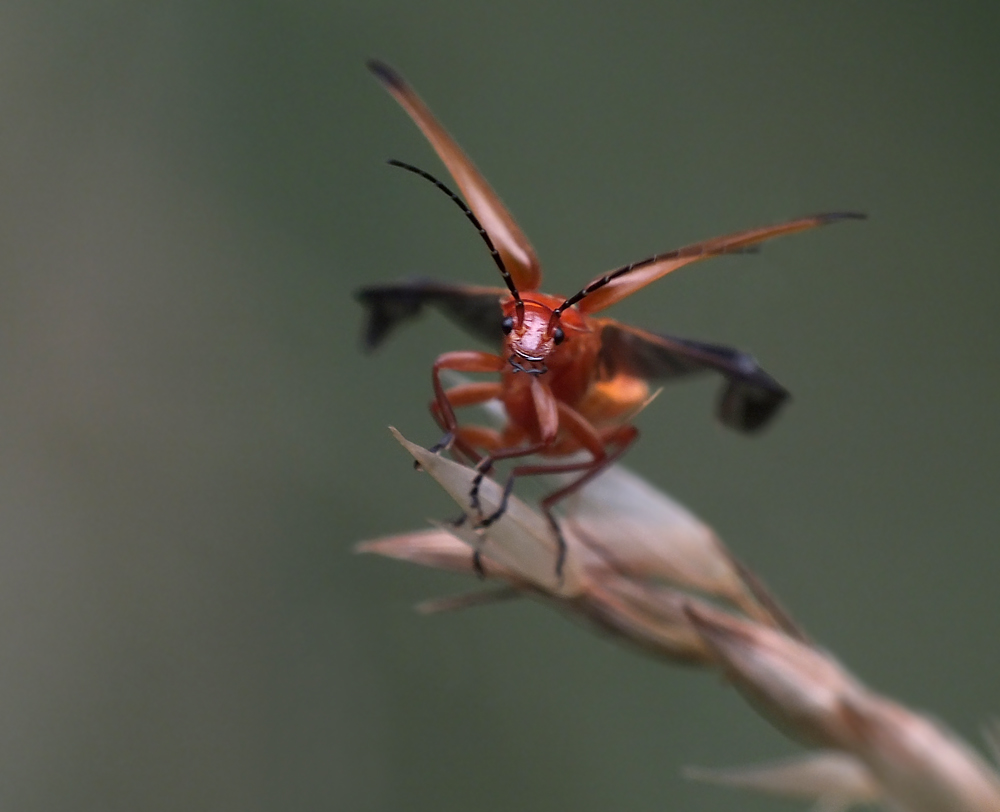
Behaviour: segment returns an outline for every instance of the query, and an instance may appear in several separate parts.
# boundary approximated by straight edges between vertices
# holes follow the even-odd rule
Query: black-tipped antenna
[[[664,260],[705,255],[720,255],[738,253],[755,253],[759,247],[755,245],[711,249],[702,244],[696,244],[656,255],[622,266],[593,281],[577,293],[566,300],[554,310],[550,319],[550,323],[557,319],[564,310],[576,304],[584,298],[618,278],[639,269]],[[855,212],[834,212],[814,216],[817,225],[823,225],[845,219],[866,219],[867,215]]]
[[[638,261],[619,267],[587,285],[577,293],[567,299],[552,312],[551,320],[559,317],[563,311],[577,303],[587,296],[608,284],[616,278],[665,259],[676,258],[681,256],[684,249],[677,249],[672,251],[654,255]],[[714,253],[727,253],[722,250]],[[705,253],[701,251],[692,253]]]
[[[524,306],[513,280],[506,268],[500,255],[487,232],[471,210],[461,198],[442,182],[428,172],[410,164],[394,159],[389,159],[388,164],[411,172],[429,181],[448,196],[455,204],[459,206],[469,220],[474,226],[489,249],[490,253],[515,301],[515,306],[519,322],[523,321]]]

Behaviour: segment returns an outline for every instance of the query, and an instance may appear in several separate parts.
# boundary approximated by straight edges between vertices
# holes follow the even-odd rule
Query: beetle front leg
[[[449,432],[437,399],[430,401],[430,410],[435,420],[453,441],[453,448],[474,465],[482,458],[476,449],[482,449],[488,452],[502,445],[495,430],[477,426],[460,426]],[[458,385],[446,390],[445,395],[453,409],[482,404],[500,397],[502,390],[500,382],[477,382]],[[445,446],[440,443],[430,449],[435,454]]]
[[[435,417],[445,430],[445,434],[441,441],[432,448],[436,453],[451,444],[454,439],[458,423],[449,394],[444,388],[440,379],[441,370],[451,370],[459,372],[499,372],[503,370],[506,362],[499,356],[479,351],[456,351],[442,354],[435,361],[432,368],[432,378],[437,412],[432,408]],[[491,395],[483,400],[490,399],[496,395]],[[469,405],[458,403],[454,405]]]

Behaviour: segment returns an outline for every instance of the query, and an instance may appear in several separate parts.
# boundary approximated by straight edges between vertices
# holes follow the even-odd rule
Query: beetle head
[[[505,355],[515,372],[524,372],[530,374],[542,374],[548,371],[547,361],[564,338],[564,332],[560,325],[558,316],[554,317],[551,308],[539,302],[528,300],[523,302],[523,308],[516,307],[522,302],[510,302],[505,311],[505,317],[503,322]]]

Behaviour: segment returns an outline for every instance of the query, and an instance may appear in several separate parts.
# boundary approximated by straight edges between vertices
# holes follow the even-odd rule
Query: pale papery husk
[[[916,713],[889,699],[870,693],[845,697],[841,712],[856,735],[851,751],[865,761],[884,789],[885,795],[900,806],[913,812],[1000,812],[1000,778],[979,754],[939,723]]]
[[[804,741],[821,743],[852,755],[866,766],[880,790],[880,796],[888,807],[916,812],[1000,812],[1000,778],[976,752],[941,725],[873,692],[853,677],[830,654],[793,639],[776,630],[714,610],[691,606],[687,613],[719,659],[722,668],[734,685],[783,730]]]
[[[732,604],[748,615],[769,624],[782,623],[783,612],[758,579],[746,580],[742,567],[711,528],[678,502],[623,466],[612,465],[557,506],[564,535],[572,531],[585,548],[577,552],[589,566],[592,552],[635,578],[661,580],[685,590],[701,592]],[[553,491],[572,483],[579,475],[574,473],[537,477]],[[506,414],[500,401],[488,401],[479,408],[495,424],[502,424]],[[628,419],[633,418],[654,400],[662,390],[656,390]],[[468,377],[450,372],[448,379],[450,385],[465,383]],[[588,456],[586,452],[561,458],[560,462],[584,460]]]
[[[458,528],[450,524],[362,543],[356,549],[467,575],[475,572],[471,550],[479,550],[485,577],[500,584],[500,588],[425,602],[424,611],[449,611],[526,594],[588,621],[614,637],[679,663],[718,667],[764,715],[792,737],[825,750],[780,763],[728,770],[689,770],[689,776],[741,788],[812,800],[830,812],[858,803],[875,802],[895,812],[1000,812],[1000,778],[985,760],[943,726],[869,690],[831,656],[808,641],[753,573],[736,561],[715,534],[688,511],[634,475],[614,466],[567,501],[560,527],[568,549],[562,574],[556,573],[558,542],[546,518],[512,494],[506,512],[485,531],[474,526],[479,517],[469,509],[469,491],[475,472],[394,435],[464,510],[469,519]],[[479,491],[484,513],[491,513],[500,502],[501,488],[486,478]],[[740,617],[692,594],[705,593],[743,613]],[[989,740],[1000,739],[994,725]]]
[[[423,613],[429,614],[473,607],[524,596],[544,601],[570,615],[584,619],[618,640],[628,643],[654,655],[666,657],[683,664],[705,664],[713,660],[709,649],[687,621],[685,608],[691,600],[690,596],[665,587],[634,582],[612,571],[601,579],[587,579],[584,590],[577,596],[567,598],[551,594],[520,578],[513,572],[484,557],[482,563],[486,581],[505,583],[504,588],[462,594],[424,601],[416,607]],[[476,538],[469,528],[440,527],[389,536],[357,544],[355,550],[442,570],[471,575],[475,572],[469,542],[460,538],[459,533]]]
[[[505,512],[481,535],[478,546],[482,554],[514,573],[519,578],[557,596],[568,597],[581,594],[583,577],[578,556],[567,554],[560,573],[556,570],[560,549],[554,532],[547,520],[515,495],[510,495]],[[475,474],[473,470],[408,441],[394,429],[390,429],[396,438],[428,474],[438,482],[466,514],[468,523],[474,526],[483,517],[470,507],[469,494]],[[490,515],[501,505],[502,487],[488,478],[483,478],[479,493],[482,514]]]
[[[357,543],[354,549],[360,553],[371,553],[436,569],[440,569],[470,575],[475,573],[469,546],[452,532],[440,526],[428,529],[397,534]]]
[[[450,531],[509,572],[551,594],[566,598],[582,593],[588,572],[610,567],[635,580],[661,580],[685,590],[701,592],[730,603],[763,622],[775,624],[774,616],[752,596],[737,564],[714,532],[685,508],[622,467],[614,465],[567,500],[560,524],[567,550],[561,574],[555,570],[559,549],[553,530],[545,518],[512,493],[505,513],[486,530],[472,530],[482,517],[469,507],[469,493],[475,471],[409,441],[393,429],[393,434],[428,474],[435,478],[469,517],[464,525]],[[500,504],[501,487],[489,478],[482,479],[479,496],[483,514],[489,515]]]
[[[715,654],[719,665],[735,687],[779,728],[806,744],[844,749],[853,735],[845,720],[839,716],[841,697],[865,691],[860,683],[833,659],[812,646],[793,639],[782,632],[719,610],[692,605],[686,610],[691,622]]]
[[[428,474],[435,478],[464,510],[469,518],[460,525],[439,526],[438,532],[455,538],[450,541],[435,533],[390,538],[391,543],[420,547],[425,539],[434,541],[430,549],[397,551],[390,555],[435,566],[439,546],[447,546],[449,559],[441,565],[454,571],[471,572],[471,556],[463,560],[456,538],[480,553],[485,575],[501,579],[536,597],[554,599],[559,608],[581,616],[617,637],[650,652],[687,664],[706,664],[713,658],[683,612],[690,595],[661,583],[668,579],[682,588],[699,590],[749,609],[761,618],[770,619],[738,581],[738,570],[713,532],[683,507],[628,472],[615,467],[606,472],[571,501],[569,517],[561,520],[562,535],[567,548],[561,580],[556,573],[557,542],[547,520],[512,494],[506,513],[486,530],[473,529],[478,516],[469,508],[468,494],[475,471],[410,443],[396,431],[392,432]],[[606,524],[592,530],[590,525],[611,515],[623,520],[609,543],[612,550],[591,543]],[[499,502],[501,487],[485,478],[479,491],[484,513],[490,513]],[[433,608],[476,605],[480,600],[459,598],[431,604]],[[361,549],[389,554],[385,539]],[[686,557],[695,562],[688,569],[678,563]]]
[[[622,571],[643,579],[658,579],[684,588],[709,594],[729,602],[752,616],[760,609],[748,591],[727,549],[712,529],[682,505],[656,489],[640,477],[620,466],[613,466],[566,499],[562,506],[564,524]],[[570,477],[551,477],[561,485]]]
[[[873,803],[881,799],[882,790],[869,768],[858,758],[842,751],[822,750],[776,761],[733,768],[713,769],[690,767],[683,770],[686,778],[779,797],[815,802],[825,812],[847,809],[855,805]]]

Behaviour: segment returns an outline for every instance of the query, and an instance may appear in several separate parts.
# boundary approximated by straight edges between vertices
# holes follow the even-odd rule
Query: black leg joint
[[[449,447],[454,440],[454,432],[448,431],[443,435],[439,441],[432,446],[429,450],[432,453],[437,454]]]
[[[514,477],[510,476],[507,480],[499,507],[495,512],[481,521],[478,526],[482,528],[488,527],[498,520],[507,510],[509,499],[511,495],[514,483]]]

